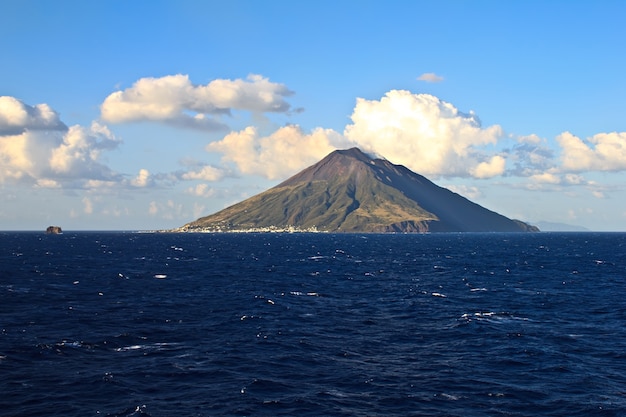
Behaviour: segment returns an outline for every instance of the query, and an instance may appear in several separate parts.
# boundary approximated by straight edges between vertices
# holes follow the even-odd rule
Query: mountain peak
[[[374,160],[358,148],[354,147],[346,150],[335,150],[317,163],[307,168],[278,185],[277,187],[282,187],[305,181],[322,180],[331,180],[339,176],[343,176],[353,171],[358,164],[365,164],[370,163]]]
[[[336,155],[342,155],[347,157],[351,157],[359,160],[366,161],[374,159],[365,153],[357,147],[347,149],[343,150],[336,150],[327,156],[330,157]]]
[[[275,187],[216,213],[183,226],[182,230],[216,231],[221,230],[262,230],[274,228],[282,230],[294,228],[300,230],[314,229],[333,232],[412,232],[493,231],[510,232],[531,231],[537,229],[518,221],[512,220],[484,208],[451,191],[436,185],[424,177],[409,170],[404,166],[392,164],[384,159],[372,158],[357,148],[334,151],[317,163],[296,174]]]

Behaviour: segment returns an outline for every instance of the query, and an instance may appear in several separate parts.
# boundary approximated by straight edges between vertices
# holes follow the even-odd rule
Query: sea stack
[[[46,230],[46,234],[62,234],[62,230],[61,227],[57,226],[48,226]]]

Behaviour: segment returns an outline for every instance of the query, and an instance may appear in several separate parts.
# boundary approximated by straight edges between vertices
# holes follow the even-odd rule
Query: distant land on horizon
[[[449,232],[538,232],[538,228],[519,220],[514,220],[487,209],[445,188],[438,186],[426,178],[401,165],[395,165],[384,159],[370,157],[357,148],[334,151],[320,161],[272,188],[211,215],[203,217],[171,231],[179,232],[276,231],[366,232],[383,233],[387,232],[406,233]]]
[[[566,232],[564,231],[579,232],[590,232],[591,230],[582,226],[575,225],[557,222],[540,221],[535,224],[542,231],[548,232],[549,231],[561,231]]]

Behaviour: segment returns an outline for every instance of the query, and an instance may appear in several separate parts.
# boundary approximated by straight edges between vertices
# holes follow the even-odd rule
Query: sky
[[[53,224],[68,230],[148,230],[174,228],[266,190],[316,162],[334,150],[355,147],[411,169],[493,211],[534,224],[541,221],[565,223],[599,231],[626,231],[626,30],[624,1],[366,1],[288,1],[96,0],[92,1],[0,0],[0,230],[42,230]]]

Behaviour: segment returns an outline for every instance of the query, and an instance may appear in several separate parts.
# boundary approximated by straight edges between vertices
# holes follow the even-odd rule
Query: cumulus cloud
[[[158,184],[172,185],[179,181],[188,180],[217,181],[226,174],[223,169],[198,163],[186,171],[162,174],[153,174],[141,168],[135,177],[128,177],[112,170],[102,161],[104,153],[118,148],[122,142],[101,122],[92,122],[90,126],[75,125],[68,127],[59,120],[57,113],[45,104],[30,106],[12,97],[1,97],[0,104],[0,183],[8,182],[25,184],[38,188],[108,189],[115,187],[140,188],[152,187]]]
[[[569,132],[565,132],[555,138],[561,147],[562,170],[574,172],[591,171],[619,171],[626,170],[626,132],[600,133],[588,138],[586,142]]]
[[[62,176],[69,175],[73,177],[77,177],[101,180],[102,179],[111,179],[114,175],[108,167],[98,162],[98,158],[103,150],[111,150],[116,148],[120,142],[106,127],[94,121],[88,129],[78,125],[70,127],[68,131],[63,138],[63,142],[56,148],[52,150],[49,162],[51,169],[56,173]]]
[[[187,189],[187,193],[198,197],[210,197],[216,194],[214,189],[209,187],[209,185],[205,183],[200,183],[202,184],[198,184],[194,187],[191,187]]]
[[[0,136],[19,135],[23,133],[27,130],[66,130],[67,128],[60,120],[58,114],[46,104],[39,104],[31,107],[14,97],[8,96],[0,96]]]
[[[184,180],[194,180],[213,181],[217,181],[223,178],[225,174],[224,170],[219,168],[214,167],[209,165],[205,165],[200,167],[181,174],[180,177]]]
[[[555,170],[545,172],[541,173],[530,176],[531,180],[537,183],[544,184],[560,184],[562,181],[561,177],[555,172]]]
[[[180,126],[213,130],[217,130],[225,127],[215,116],[219,114],[229,114],[231,110],[244,110],[258,113],[273,112],[288,112],[291,105],[284,99],[293,94],[285,85],[273,82],[259,75],[249,75],[246,80],[238,79],[234,80],[220,79],[214,80],[205,85],[193,85],[187,75],[178,74],[155,78],[142,78],[135,82],[130,88],[112,93],[104,101],[101,106],[101,116],[103,120],[113,123],[140,121],[158,121]]]
[[[432,73],[424,73],[420,75],[417,79],[417,80],[432,83],[436,83],[444,81],[444,77],[443,77],[431,72]]]
[[[535,173],[527,176],[529,182],[524,185],[524,188],[535,191],[560,192],[570,193],[573,191],[565,191],[569,188],[576,187],[581,187],[587,189],[595,198],[604,198],[608,189],[594,181],[585,179],[583,176],[575,173],[567,173],[563,172],[562,167],[554,166],[544,171],[538,171]]]
[[[45,104],[30,106],[12,97],[0,97],[0,183],[9,181],[30,183],[34,186],[44,188],[54,188],[62,186],[77,186],[80,182],[83,186],[90,181],[118,181],[121,177],[99,161],[102,151],[115,149],[121,142],[102,124],[95,122],[89,127],[75,126],[68,127],[60,121],[57,113]]]
[[[504,174],[506,159],[499,155],[494,155],[489,161],[481,162],[475,167],[470,169],[470,172],[474,177],[483,179],[488,178]]]
[[[55,147],[57,141],[51,137],[41,136],[34,133],[25,132],[18,135],[0,136],[0,182],[10,181],[35,180],[40,177],[45,168],[39,165],[37,159],[42,159],[40,156],[42,148],[49,149]]]
[[[508,160],[513,166],[506,175],[526,177],[530,182],[524,187],[531,190],[562,191],[564,187],[581,186],[590,190],[594,196],[603,195],[603,191],[598,191],[598,185],[584,178],[579,172],[594,170],[594,164],[589,162],[595,158],[593,150],[577,138],[566,132],[558,137],[556,141],[560,140],[563,151],[562,156],[568,155],[568,164],[559,163],[556,150],[549,146],[546,141],[535,135],[531,135],[517,138],[517,144],[509,151]],[[585,167],[585,169],[571,169],[575,167]]]
[[[496,144],[503,136],[502,128],[497,125],[483,128],[477,116],[472,111],[468,114],[462,112],[452,105],[434,96],[426,94],[414,94],[408,91],[392,90],[379,100],[358,99],[351,118],[353,123],[346,127],[344,134],[354,144],[366,151],[382,155],[395,163],[402,164],[415,171],[425,175],[440,176],[475,176],[483,178],[502,174],[506,162],[504,156],[494,156],[481,151],[481,147]]]
[[[466,177],[485,179],[500,176],[516,176],[528,178],[529,182],[526,187],[530,189],[547,189],[565,186],[592,186],[578,173],[585,171],[614,171],[626,169],[626,133],[601,133],[584,141],[567,132],[557,138],[561,151],[561,164],[558,158],[558,150],[546,140],[534,134],[523,136],[505,136],[501,127],[497,125],[483,127],[476,114],[462,112],[453,105],[429,94],[417,94],[401,90],[391,90],[378,100],[357,99],[351,118],[342,135],[332,130],[318,128],[307,134],[297,125],[285,126],[270,134],[261,134],[255,126],[232,132],[219,141],[206,146],[207,151],[223,153],[222,161],[235,164],[241,173],[265,176],[270,179],[284,178],[316,162],[334,149],[356,146],[369,153],[376,154],[430,177]],[[211,168],[203,172],[196,169],[178,178],[211,181],[219,178],[218,172]],[[501,146],[511,140],[515,142],[507,148]]]
[[[222,153],[224,161],[234,163],[242,173],[262,175],[270,179],[284,178],[316,162],[337,148],[345,148],[348,144],[340,134],[330,129],[317,128],[307,135],[298,125],[288,125],[279,129],[268,136],[261,136],[255,127],[249,127],[240,131],[230,133],[220,141],[211,143],[205,148],[209,151]]]
[[[57,181],[45,178],[41,178],[43,179],[37,179],[36,182],[35,186],[38,188],[60,188],[61,184]]]
[[[131,184],[136,187],[143,188],[148,186],[152,184],[152,180],[150,172],[146,169],[140,169],[139,173],[138,174],[135,178],[131,180]]]

